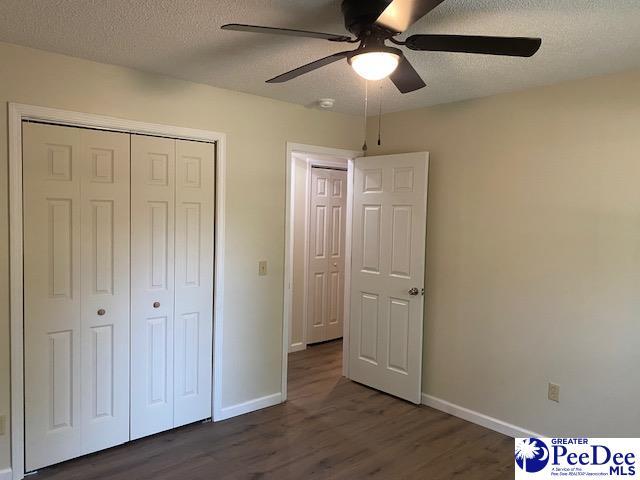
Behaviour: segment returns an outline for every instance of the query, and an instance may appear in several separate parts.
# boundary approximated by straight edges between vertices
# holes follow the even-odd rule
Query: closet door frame
[[[226,162],[226,133],[134,121],[112,117],[9,102],[9,200],[10,284],[10,317],[11,451],[12,479],[17,480],[22,479],[25,473],[24,454],[24,355],[23,252],[22,121],[36,121],[58,125],[90,128],[94,129],[208,142],[215,144],[215,226],[213,324],[213,374],[212,409],[214,421],[222,419],[223,413],[221,408],[222,390],[222,349],[224,281]]]

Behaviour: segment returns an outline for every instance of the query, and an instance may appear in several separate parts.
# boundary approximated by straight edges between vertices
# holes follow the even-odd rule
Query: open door
[[[423,314],[424,298],[428,152],[357,158],[354,163],[353,203],[349,346],[349,378],[358,382],[415,403],[420,403],[423,332]]]

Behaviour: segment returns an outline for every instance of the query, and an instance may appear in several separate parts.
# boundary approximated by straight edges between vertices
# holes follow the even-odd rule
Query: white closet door
[[[163,138],[131,135],[131,146],[131,314],[131,440],[153,434],[173,427],[173,396],[174,266],[175,153],[175,140]]]
[[[60,462],[92,451],[128,441],[128,279],[129,143],[127,134],[96,132],[74,128],[24,123],[23,128],[24,193],[25,395],[25,458],[27,471]],[[108,313],[98,317],[94,306],[98,300]]]
[[[211,417],[212,342],[213,294],[214,224],[214,144],[177,140],[176,145],[175,270],[174,400],[174,427]]]
[[[89,130],[81,130],[82,163],[81,168],[82,231],[81,254],[82,329],[81,362],[82,387],[81,400],[82,447],[83,455],[129,441],[129,350],[130,324],[129,320],[130,270],[129,246],[130,230],[130,138],[129,134]]]
[[[307,344],[343,337],[344,250],[346,205],[346,172],[337,170],[312,167],[311,177],[309,235],[309,255],[307,279]]]
[[[25,437],[25,466],[27,471],[33,470],[81,455],[80,348],[81,327],[80,306],[81,285],[80,276],[80,212],[80,143],[78,130],[69,128],[23,123],[24,257]]]

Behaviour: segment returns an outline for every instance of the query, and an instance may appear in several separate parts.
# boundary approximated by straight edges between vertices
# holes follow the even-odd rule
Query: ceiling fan
[[[402,42],[394,38],[445,0],[342,0],[342,10],[346,28],[356,37],[317,32],[232,23],[222,26],[222,30],[234,30],[243,32],[266,33],[298,37],[317,38],[331,42],[360,43],[356,49],[335,53],[267,80],[267,83],[280,83],[285,82],[342,59],[346,59],[357,73],[368,80],[380,80],[388,76],[401,93],[408,93],[420,89],[426,85],[399,48],[387,46],[385,41],[417,51],[478,53],[489,55],[504,55],[516,57],[530,57],[538,51],[543,40],[537,38],[513,37],[493,37],[462,35],[412,35]]]
[[[228,24],[220,27],[225,30],[286,35],[327,40],[332,42],[359,43],[356,49],[336,53],[307,64],[267,80],[267,83],[282,83],[345,58],[358,74],[367,80],[378,80],[389,77],[401,93],[408,93],[423,88],[426,84],[404,55],[401,49],[386,45],[385,41],[417,51],[456,52],[523,57],[530,57],[538,51],[543,40],[537,38],[423,34],[411,35],[403,41],[394,38],[445,0],[343,0],[341,8],[345,19],[345,28],[356,37],[309,31],[240,24]]]

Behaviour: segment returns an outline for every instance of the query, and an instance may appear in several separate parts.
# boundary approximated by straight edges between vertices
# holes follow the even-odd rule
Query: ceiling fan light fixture
[[[370,51],[353,56],[350,60],[350,64],[357,74],[368,80],[374,81],[383,79],[392,74],[399,65],[400,55],[396,53],[388,51]]]
[[[346,28],[352,35],[344,35],[294,29],[242,24],[226,24],[220,28],[227,30],[320,39],[332,42],[359,44],[356,49],[340,51],[308,63],[266,80],[268,84],[284,83],[332,64],[346,59],[358,75],[368,80],[380,80],[388,77],[401,94],[414,92],[426,86],[424,81],[400,48],[388,46],[387,42],[418,52],[449,52],[520,57],[530,57],[538,51],[542,42],[540,38],[467,35],[421,34],[411,35],[403,40],[394,39],[395,35],[405,32],[409,27],[443,3],[446,0],[341,0],[341,8]]]

